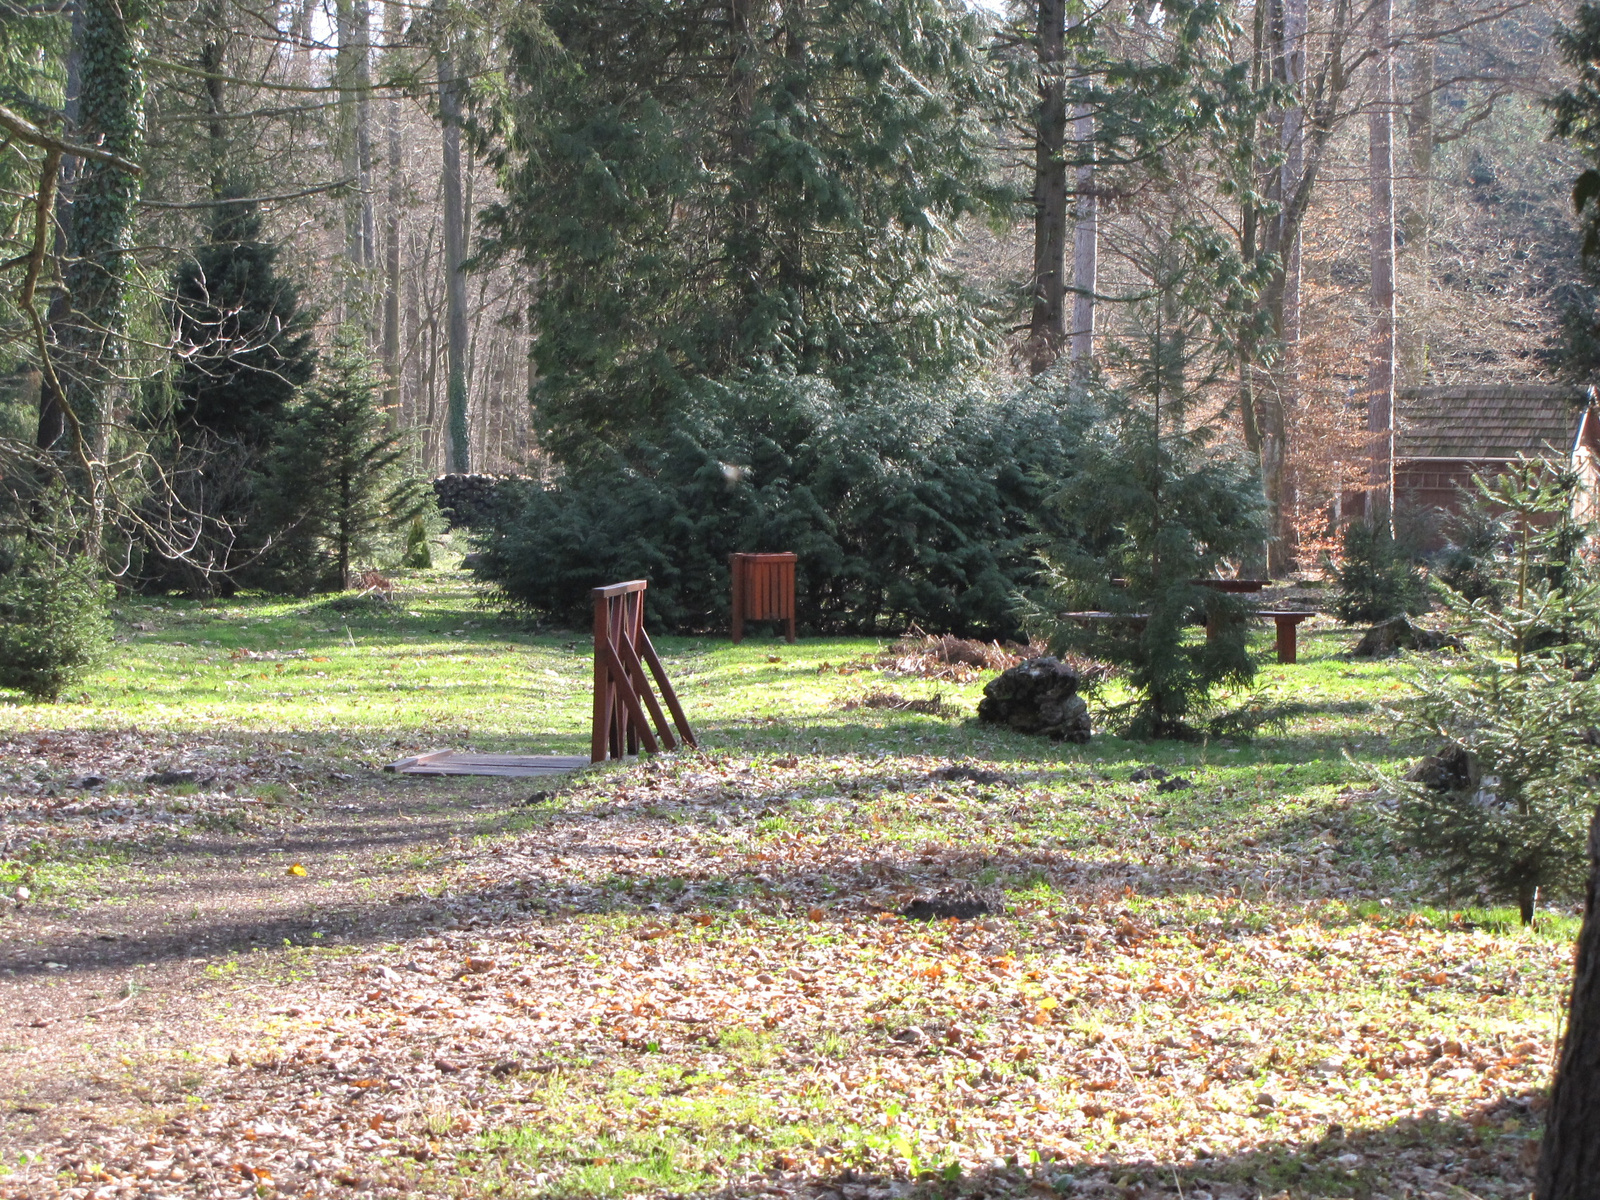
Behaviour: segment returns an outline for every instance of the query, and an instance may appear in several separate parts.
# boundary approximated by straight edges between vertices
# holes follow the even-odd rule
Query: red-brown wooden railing
[[[595,654],[591,763],[637,754],[641,748],[650,753],[676,749],[679,744],[645,673],[648,666],[684,745],[695,746],[697,742],[659,658],[643,628],[644,598],[648,582],[636,580],[593,589]]]
[[[796,553],[736,553],[730,556],[732,583],[732,642],[742,641],[744,621],[748,620],[781,622],[786,625],[787,642],[795,642],[795,575]]]

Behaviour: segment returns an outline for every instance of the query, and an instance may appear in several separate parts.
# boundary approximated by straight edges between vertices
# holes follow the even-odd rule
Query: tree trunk
[[[366,298],[365,273],[371,267],[370,134],[367,124],[370,107],[367,99],[370,81],[370,9],[366,0],[335,0],[337,46],[335,60],[339,154],[343,178],[350,180],[343,203],[345,278],[342,284],[342,321],[365,322],[371,317]]]
[[[76,158],[63,157],[58,168],[54,212],[55,240],[53,251],[56,273],[60,277],[72,255],[70,237],[73,189],[79,162]],[[72,10],[70,41],[64,68],[64,102],[65,132],[76,137],[79,123],[84,12],[83,3],[74,3]],[[50,450],[58,447],[66,431],[65,397],[61,378],[53,372],[44,372],[41,381],[36,442],[40,449]],[[71,307],[70,295],[59,289],[52,299],[47,316],[51,347],[61,344]]]
[[[403,156],[400,122],[400,100],[392,94],[385,101],[389,180],[387,198],[385,284],[382,343],[382,364],[386,379],[382,402],[387,410],[389,430],[393,433],[401,429],[401,220]],[[403,13],[397,0],[387,0],[384,27],[387,52],[393,55],[403,35]]]
[[[1416,40],[1412,63],[1413,94],[1408,123],[1409,149],[1414,179],[1405,224],[1406,252],[1414,261],[1419,291],[1425,296],[1430,280],[1433,157],[1435,133],[1433,110],[1435,82],[1436,33],[1434,27],[1435,0],[1416,0],[1415,12]],[[1426,379],[1428,352],[1426,323],[1414,321],[1404,340],[1403,358],[1408,385],[1422,386]]]
[[[1376,57],[1376,87],[1369,122],[1371,287],[1367,411],[1370,452],[1366,509],[1368,524],[1392,520],[1393,486],[1393,414],[1395,375],[1395,231],[1393,181],[1393,61],[1390,43],[1393,0],[1377,0],[1373,12],[1373,40]]]
[[[1037,374],[1053,366],[1065,341],[1065,262],[1068,194],[1065,152],[1066,132],[1064,37],[1066,26],[1066,0],[1037,0],[1037,49],[1040,96],[1035,141],[1033,301],[1027,351],[1030,372]]]
[[[83,454],[97,463],[105,462],[116,394],[124,385],[121,368],[125,358],[125,295],[129,266],[129,236],[139,180],[107,162],[89,160],[80,165],[75,180],[67,236],[74,255],[66,264],[62,281],[71,306],[59,331],[57,371],[63,375],[66,421],[77,420]],[[78,139],[130,160],[138,159],[143,91],[135,29],[131,28],[116,0],[82,0]],[[92,525],[89,542],[97,549],[100,499],[96,482],[88,480]]]
[[[360,262],[364,269],[370,270],[376,263],[376,236],[372,186],[371,89],[371,13],[370,0],[355,0],[355,86],[357,91],[356,110],[356,163],[359,186],[358,208],[359,214]]]
[[[208,0],[202,10],[202,20],[206,28],[205,37],[200,49],[199,67],[205,73],[207,153],[209,158],[209,189],[212,200],[222,200],[230,184],[227,137],[225,123],[225,47],[228,32],[223,0]]]
[[[467,382],[467,325],[465,276],[461,268],[465,254],[459,95],[450,52],[442,49],[438,56],[443,157],[444,272],[447,294],[447,411],[446,472],[463,473],[470,471],[470,451]]]
[[[1094,117],[1085,106],[1078,106],[1074,111],[1073,134],[1078,147],[1079,163],[1076,173],[1073,272],[1073,309],[1069,348],[1069,359],[1077,375],[1086,371],[1093,359],[1098,280],[1098,198],[1096,190],[1095,143]]]
[[[1535,1200],[1593,1200],[1600,1191],[1600,810],[1596,811],[1589,834],[1590,879],[1587,886],[1584,918],[1578,940],[1566,1031],[1553,1083],[1535,1185]]]

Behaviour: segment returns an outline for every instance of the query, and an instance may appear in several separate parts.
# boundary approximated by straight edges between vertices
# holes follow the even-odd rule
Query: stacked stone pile
[[[1026,660],[1004,671],[986,686],[978,708],[979,720],[1005,726],[1020,732],[1045,735],[1053,739],[1081,743],[1089,741],[1091,726],[1087,703],[1078,693],[1082,680],[1074,667],[1052,656],[1044,656]]]
[[[482,474],[444,474],[433,479],[433,486],[441,510],[449,521],[452,528],[471,527],[484,523],[496,504],[500,490],[506,484],[524,480],[526,476]]]

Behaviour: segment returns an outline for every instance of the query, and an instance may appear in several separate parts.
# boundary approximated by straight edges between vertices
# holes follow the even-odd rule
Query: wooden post
[[[1278,663],[1288,665],[1296,664],[1297,659],[1297,648],[1296,621],[1278,616],[1275,620],[1276,632],[1276,647]]]

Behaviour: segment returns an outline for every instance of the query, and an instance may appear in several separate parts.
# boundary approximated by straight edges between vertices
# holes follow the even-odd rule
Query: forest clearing
[[[1565,0],[0,0],[0,1200],[307,1196],[865,1200],[1597,1200],[1600,1165],[1600,4]]]
[[[5,909],[0,1085],[5,1097],[0,1195],[659,1195],[730,1189],[730,1194],[868,1197],[932,1194],[1488,1197],[1527,1194],[1576,922],[1554,910],[1524,931],[1512,911],[1436,906],[1375,824],[1373,794],[1343,754],[1384,761],[1417,751],[1388,737],[1377,706],[1401,686],[1394,662],[1349,660],[1350,633],[1319,619],[1303,631],[1300,664],[1263,670],[1262,688],[1302,708],[1281,730],[1203,743],[1094,742],[1056,748],[972,720],[981,683],[894,677],[876,639],[658,639],[704,749],[545,781],[393,776],[384,762],[436,746],[527,752],[583,749],[591,659],[581,637],[530,633],[482,608],[458,575],[442,571],[401,581],[393,606],[318,601],[118,601],[122,654],[78,702],[3,710],[3,893],[31,895]],[[894,914],[966,882],[996,908],[978,920],[922,922]],[[938,715],[860,704],[883,691],[941,702]],[[1154,766],[1193,786],[1129,779]]]

